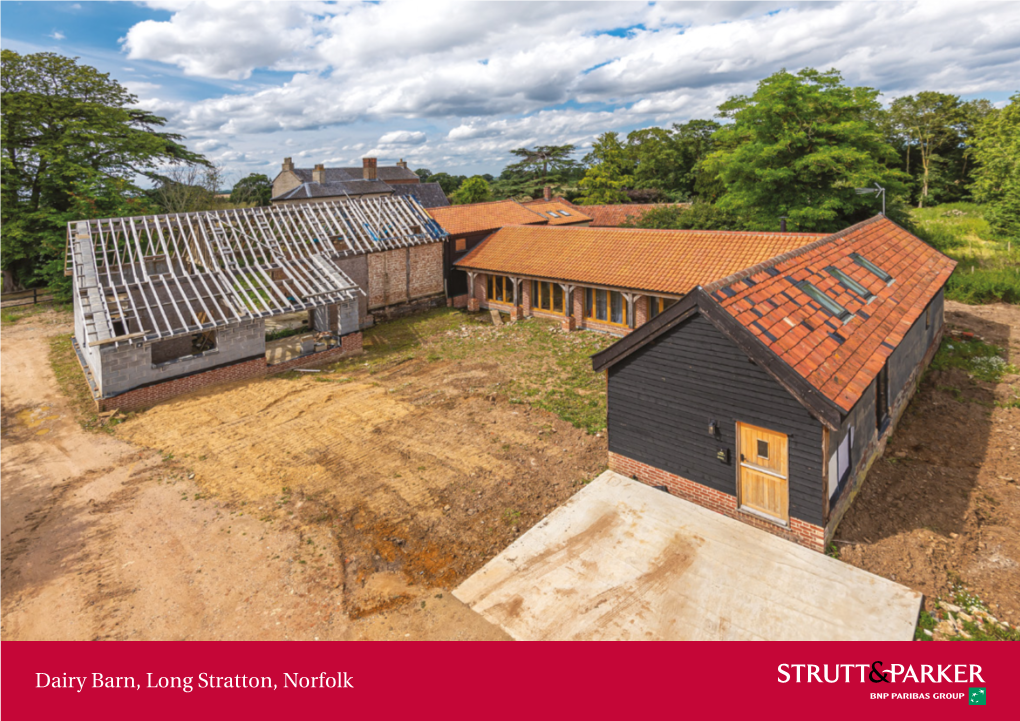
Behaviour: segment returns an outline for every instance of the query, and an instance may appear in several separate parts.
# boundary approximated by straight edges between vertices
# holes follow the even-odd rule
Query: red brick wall
[[[443,293],[445,289],[444,284],[444,274],[443,261],[444,243],[431,243],[410,247],[411,270],[410,281],[410,295],[412,299]]]
[[[720,492],[685,478],[664,471],[622,455],[609,452],[609,469],[652,486],[666,486],[671,494],[688,501],[748,524],[754,527],[819,552],[824,552],[825,529],[791,517],[788,528],[770,522],[738,510],[735,496]]]
[[[362,351],[362,335],[360,331],[343,336],[339,347],[268,366],[265,356],[133,390],[105,399],[96,399],[97,407],[100,411],[118,409],[126,411],[133,411],[146,408],[173,397],[214,385],[242,380],[246,380],[305,366],[333,361],[346,356],[358,354]]]

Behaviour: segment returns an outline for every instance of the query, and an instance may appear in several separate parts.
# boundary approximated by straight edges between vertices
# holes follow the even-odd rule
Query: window
[[[626,300],[620,292],[586,288],[585,318],[621,325],[627,324],[627,305]]]
[[[844,272],[832,266],[828,266],[825,270],[845,287],[849,290],[861,297],[866,301],[872,300],[875,296],[859,283],[851,278]]]
[[[514,297],[514,289],[513,282],[509,277],[496,275],[489,275],[487,281],[487,296],[488,300],[500,302],[513,303]]]
[[[649,319],[654,318],[678,301],[674,299],[650,296],[648,299],[649,305]]]
[[[757,442],[757,457],[767,460],[769,457],[769,445],[767,441],[759,439]]]
[[[532,296],[531,303],[533,308],[553,312],[562,313],[564,310],[564,301],[562,288],[559,284],[555,283],[540,281],[532,281]]]
[[[795,284],[799,289],[822,306],[826,311],[840,320],[845,323],[854,316],[847,310],[827,296],[815,286],[807,281],[802,281]]]
[[[881,434],[888,420],[889,416],[888,364],[883,366],[876,380],[876,426]]]
[[[890,275],[862,256],[857,253],[851,253],[850,257],[853,261],[873,274],[882,280],[888,285],[892,283],[894,279]]]
[[[182,358],[199,355],[208,351],[215,350],[216,346],[216,331],[207,331],[197,334],[177,336],[152,343],[151,348],[151,364],[158,365],[166,363]]]
[[[834,497],[839,489],[849,476],[852,465],[852,454],[854,439],[854,427],[850,426],[842,441],[829,460],[829,494],[830,498]]]
[[[466,238],[460,238],[455,241],[455,251],[459,253],[460,252],[464,252],[466,249]]]

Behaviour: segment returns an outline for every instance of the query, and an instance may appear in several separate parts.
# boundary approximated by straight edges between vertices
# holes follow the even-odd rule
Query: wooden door
[[[739,461],[738,502],[742,508],[785,523],[789,520],[788,503],[788,439],[786,435],[755,426],[738,423]]]

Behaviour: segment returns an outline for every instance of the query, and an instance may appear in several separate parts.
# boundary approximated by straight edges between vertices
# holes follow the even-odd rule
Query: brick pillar
[[[472,279],[469,275],[469,289],[468,287],[469,298],[467,308],[469,312],[476,312],[480,310],[481,299],[484,295],[486,287],[487,277],[485,274],[477,274]]]
[[[523,317],[532,315],[532,302],[531,297],[532,285],[532,281],[526,279],[521,281],[520,288],[520,303]]]
[[[575,328],[584,328],[584,305],[585,287],[578,286],[573,289],[573,311],[572,320]]]
[[[635,328],[639,327],[649,320],[649,304],[650,300],[648,296],[640,296],[637,300],[635,306]]]

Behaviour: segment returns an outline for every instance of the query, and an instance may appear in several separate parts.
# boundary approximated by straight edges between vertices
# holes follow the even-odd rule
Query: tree
[[[148,194],[162,213],[182,213],[211,210],[216,207],[216,197],[222,175],[220,169],[213,166],[200,166],[192,165],[173,167],[159,177],[159,183]]]
[[[578,162],[570,157],[575,152],[575,146],[569,144],[560,146],[537,146],[533,149],[525,148],[520,148],[509,151],[514,155],[523,159],[518,162],[506,167],[524,171],[531,170],[534,178],[541,187],[547,185],[553,180],[558,180],[563,173],[578,168]],[[542,174],[537,174],[540,167]]]
[[[977,128],[973,157],[978,165],[974,172],[973,193],[977,201],[989,205],[985,216],[995,231],[1014,239],[1020,239],[1020,93],[1015,93],[1005,108],[989,115]]]
[[[688,208],[675,205],[661,205],[651,209],[641,215],[628,218],[620,227],[682,230],[689,229],[714,230],[743,230],[746,226],[746,222],[737,215],[718,206],[704,202],[695,202]]]
[[[156,178],[158,167],[175,164],[206,164],[205,159],[181,145],[182,136],[158,130],[166,120],[134,106],[138,99],[108,75],[51,52],[23,55],[3,49],[0,88],[2,95],[2,226],[2,265],[6,276],[18,284],[63,282],[63,260],[67,223],[94,207],[96,212],[137,212],[144,204],[144,193],[134,184],[137,176]]]
[[[419,178],[421,182],[426,182],[429,177],[433,175],[432,171],[424,168],[420,168],[413,171]]]
[[[439,183],[444,193],[449,196],[458,189],[461,184],[466,180],[465,176],[453,176],[445,172],[441,172],[437,174],[429,176],[426,182],[432,182]]]
[[[752,97],[736,96],[720,105],[720,116],[734,121],[718,130],[713,137],[716,147],[703,162],[704,169],[720,180],[726,190],[718,202],[722,208],[744,216],[756,227],[773,228],[779,225],[779,216],[787,216],[794,227],[802,230],[835,231],[876,213],[873,197],[856,194],[854,189],[880,183],[892,197],[903,192],[906,174],[888,166],[898,161],[895,150],[886,143],[875,119],[880,110],[875,89],[843,86],[839,72],[804,69],[795,75],[782,71],[760,82]]]
[[[592,149],[585,157],[585,163],[589,166],[584,176],[578,184],[585,192],[578,202],[583,205],[627,203],[629,199],[623,189],[632,186],[634,181],[634,164],[625,147],[616,132],[607,132],[599,136],[593,144]]]
[[[239,205],[252,204],[258,206],[269,206],[272,198],[272,183],[266,175],[253,173],[238,181],[233,187],[230,196],[231,203]]]
[[[492,193],[488,182],[482,177],[476,175],[464,181],[460,186],[450,197],[451,204],[464,204],[486,202],[492,199]]]
[[[907,173],[909,169],[911,149],[916,149],[922,167],[920,196],[917,205],[921,208],[928,197],[933,164],[939,148],[954,141],[958,144],[961,137],[966,116],[958,96],[924,90],[915,96],[906,96],[896,99],[892,104],[889,111],[894,131],[906,138],[907,160]]]

